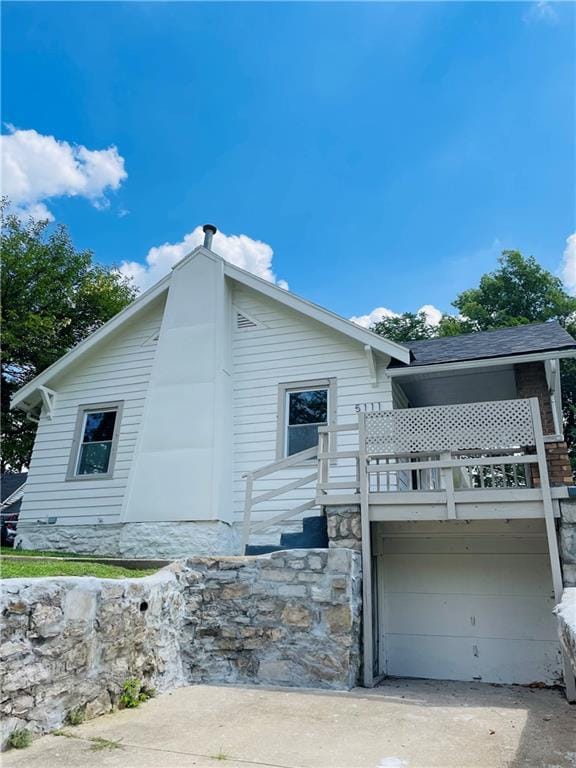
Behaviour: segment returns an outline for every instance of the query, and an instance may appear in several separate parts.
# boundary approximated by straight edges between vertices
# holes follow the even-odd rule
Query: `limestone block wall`
[[[39,734],[61,727],[71,709],[82,708],[88,718],[107,711],[117,705],[124,680],[134,676],[161,691],[193,682],[272,684],[347,689],[355,685],[358,676],[361,597],[360,554],[345,549],[285,551],[257,557],[196,558],[178,561],[152,576],[141,579],[110,580],[66,577],[3,580],[0,604],[2,640],[0,653],[2,667],[0,707],[3,745],[13,729],[24,726]]]
[[[362,544],[361,518],[359,505],[353,505],[349,506],[329,506],[325,507],[325,512],[327,520],[327,529],[330,547],[344,547],[352,549],[356,551],[361,551]]]
[[[576,588],[569,588],[564,590],[562,600],[555,610],[559,620],[560,630],[560,638],[566,654],[570,661],[575,674],[576,674]]]
[[[347,549],[321,550],[284,550],[265,557],[202,559],[189,559],[181,576],[186,609],[181,638],[186,679],[199,682],[260,683],[331,688],[349,688],[355,685],[358,677],[361,598],[360,555]]]
[[[36,732],[49,731],[62,725],[69,711],[79,706],[85,708],[87,716],[94,716],[110,710],[118,701],[123,682],[130,677],[135,676],[162,690],[181,684],[182,668],[179,650],[179,631],[183,600],[173,573],[166,569],[144,579],[110,580],[72,577],[4,580],[0,599],[2,640],[0,654],[2,666],[0,711],[3,723],[3,740],[17,727],[27,727]]]
[[[562,565],[564,585],[567,587],[576,587],[576,498],[569,500],[562,500],[560,503],[561,515],[559,525],[559,542],[560,554]]]
[[[111,557],[152,558],[180,558],[193,555],[233,554],[238,548],[238,534],[233,525],[218,521],[187,521],[82,525],[54,525],[24,521],[18,524],[16,545],[23,549],[66,552],[101,555]]]

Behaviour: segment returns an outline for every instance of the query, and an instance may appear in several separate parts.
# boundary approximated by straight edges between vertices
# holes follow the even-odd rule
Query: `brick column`
[[[534,362],[514,365],[517,393],[518,398],[538,397],[544,435],[555,435],[555,429],[551,401],[543,362]],[[550,484],[554,486],[573,485],[572,472],[565,441],[547,442],[545,447],[548,465]],[[531,471],[534,486],[540,486],[540,480],[537,466],[532,466]]]

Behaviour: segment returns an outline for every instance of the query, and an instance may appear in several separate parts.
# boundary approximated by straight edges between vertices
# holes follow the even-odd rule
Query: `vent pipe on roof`
[[[203,231],[205,235],[203,245],[206,249],[210,250],[212,244],[213,236],[217,231],[217,227],[213,225],[209,224],[205,224],[203,227]]]

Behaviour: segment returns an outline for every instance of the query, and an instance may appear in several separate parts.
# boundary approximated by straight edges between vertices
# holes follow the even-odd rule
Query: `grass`
[[[83,555],[76,553],[72,553],[57,551],[43,551],[29,550],[15,549],[11,547],[4,547],[0,547],[0,554],[4,555],[38,557],[61,557],[65,558],[90,557],[90,555]]]
[[[4,558],[1,564],[1,571],[0,575],[2,579],[56,576],[92,576],[100,578],[124,578],[129,577],[136,578],[146,576],[155,573],[158,569],[135,570],[117,566],[92,562],[51,561],[47,558],[43,560],[19,561]]]
[[[215,754],[210,756],[212,759],[220,761],[225,761],[229,759],[230,755],[221,749]]]
[[[31,745],[32,741],[32,735],[30,731],[24,728],[20,728],[13,731],[10,735],[8,741],[9,746],[15,749],[24,749]]]
[[[117,749],[123,749],[122,745],[119,740],[112,740],[99,737],[93,737],[88,740],[92,742],[91,747],[91,751],[101,751],[106,749],[110,750]]]
[[[70,739],[74,739],[91,742],[91,751],[102,751],[106,749],[110,750],[119,749],[123,749],[123,745],[121,744],[121,740],[113,740],[100,737],[88,737],[78,736],[69,732],[64,729],[59,729],[52,732],[52,735],[64,737]]]

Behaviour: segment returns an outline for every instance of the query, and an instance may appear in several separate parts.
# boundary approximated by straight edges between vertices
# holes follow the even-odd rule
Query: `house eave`
[[[417,365],[395,368],[387,368],[387,374],[392,378],[400,378],[431,373],[449,372],[517,364],[571,358],[576,358],[576,348],[529,353],[461,361],[446,362],[426,365]]]
[[[411,356],[408,348],[389,340],[359,326],[307,300],[239,268],[225,261],[224,272],[226,276],[282,304],[287,307],[307,316],[326,326],[355,340],[364,346],[368,346],[382,354],[406,364],[410,362]]]
[[[16,392],[12,399],[10,409],[18,409],[29,413],[42,401],[41,388],[48,385],[67,368],[115,331],[123,324],[131,319],[167,290],[170,278],[169,274],[137,298],[133,302],[59,359],[31,381]]]

